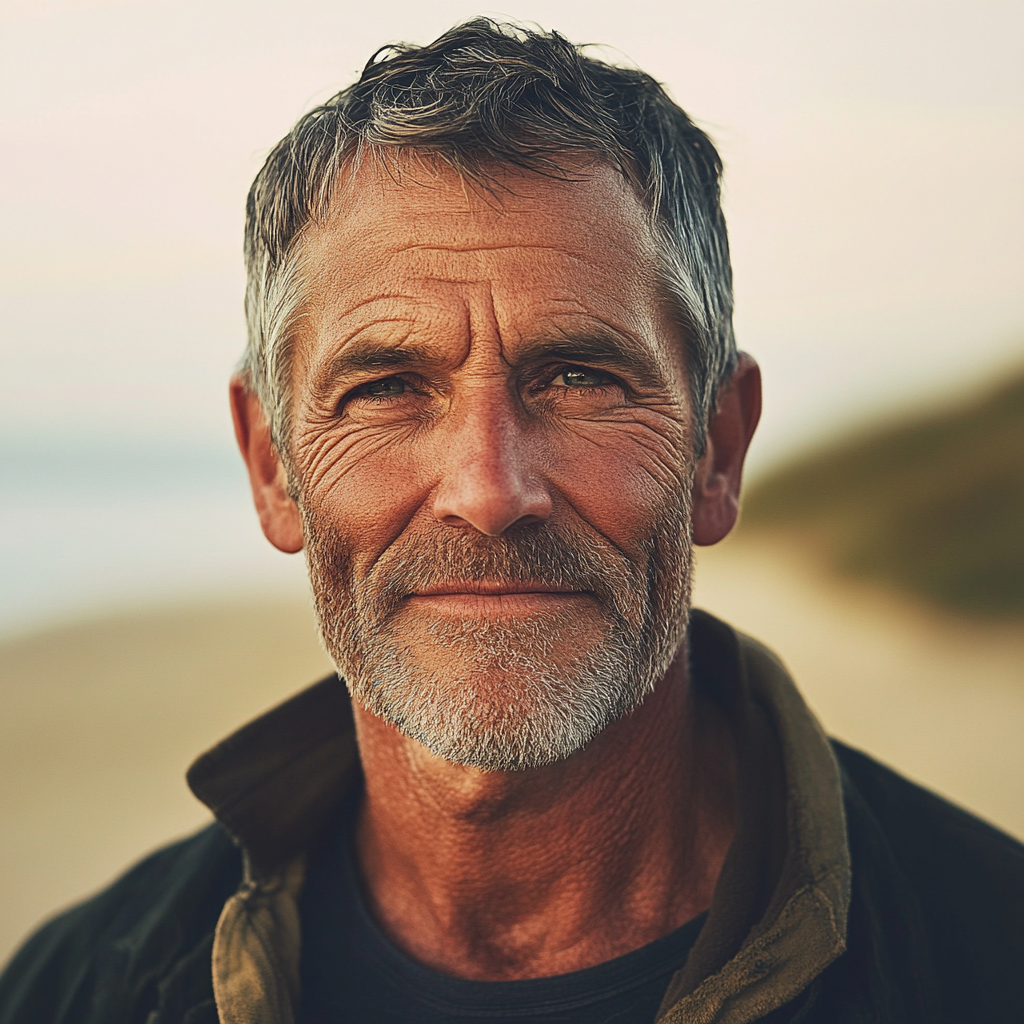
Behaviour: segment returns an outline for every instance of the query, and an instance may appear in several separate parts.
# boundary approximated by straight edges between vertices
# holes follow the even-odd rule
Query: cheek
[[[303,473],[303,502],[323,521],[329,523],[351,552],[357,575],[361,575],[402,532],[424,504],[429,489],[422,442],[402,431],[402,436],[363,435],[343,437],[320,434],[296,445],[296,458]]]
[[[625,550],[638,552],[643,542],[664,525],[666,512],[677,506],[688,475],[691,461],[685,431],[675,425],[659,424],[659,430],[643,424],[599,424],[576,428],[548,446],[551,457],[548,478],[578,515],[599,532]]]

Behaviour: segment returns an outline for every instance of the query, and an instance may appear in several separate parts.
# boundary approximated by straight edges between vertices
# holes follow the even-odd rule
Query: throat
[[[379,719],[357,708],[357,726],[366,786],[355,824],[355,859],[367,908],[381,930],[405,955],[441,973],[467,979],[501,982],[575,972],[620,957],[671,933],[707,910],[734,830],[735,771],[730,729],[710,708],[698,707],[678,679],[666,678],[639,709],[609,727],[586,748],[557,764],[521,772],[483,772],[442,761]]]

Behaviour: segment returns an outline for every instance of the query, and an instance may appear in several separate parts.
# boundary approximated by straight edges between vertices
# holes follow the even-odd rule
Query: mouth
[[[411,606],[418,606],[436,613],[458,615],[464,617],[523,615],[538,612],[550,611],[583,601],[592,601],[594,596],[591,592],[555,586],[537,581],[514,582],[510,581],[474,580],[470,581],[447,581],[429,586],[409,595],[406,600]]]
[[[586,592],[569,588],[559,587],[537,581],[518,582],[514,581],[479,580],[469,581],[446,581],[423,588],[413,593],[409,597],[434,597],[454,595],[497,596],[532,594],[577,594]]]

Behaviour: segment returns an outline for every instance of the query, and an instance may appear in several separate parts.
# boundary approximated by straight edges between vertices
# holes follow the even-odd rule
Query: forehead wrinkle
[[[583,261],[583,256],[572,252],[560,245],[523,242],[512,242],[497,244],[489,244],[473,241],[468,241],[462,244],[431,243],[433,244],[411,242],[405,245],[395,247],[392,251],[396,253],[425,251],[452,252],[466,254],[477,252],[497,252],[510,250],[518,252],[533,251],[554,251],[570,259]]]
[[[380,260],[378,265],[394,275],[395,269],[391,263],[395,256],[437,253],[444,256],[462,257],[470,261],[474,256],[483,259],[490,255],[508,252],[520,255],[525,260],[543,258],[551,253],[575,273],[584,272],[588,277],[617,277],[621,269],[607,266],[582,249],[577,251],[565,244],[545,244],[525,241],[519,242],[488,243],[484,241],[462,240],[449,243],[433,243],[411,242],[389,248],[388,261]],[[413,263],[409,268],[404,268],[400,273],[412,280],[439,280],[448,283],[474,283],[473,279],[461,279],[456,275],[426,274]],[[636,265],[655,278],[655,263],[644,253],[638,250]],[[521,273],[523,265],[513,262],[510,266],[502,268],[503,275]],[[493,272],[486,264],[475,271],[482,276]]]
[[[332,318],[342,322],[354,313],[367,306],[380,302],[392,302],[409,298],[404,292],[398,290],[377,293],[360,299],[351,305],[337,312],[332,312]],[[382,317],[367,324],[361,324],[359,329],[373,323],[407,319],[403,317]]]
[[[381,350],[415,346],[410,337],[435,327],[438,316],[447,321],[452,320],[450,307],[429,291],[405,288],[400,281],[398,290],[376,294],[338,310],[333,309],[329,301],[321,303],[321,319],[328,322],[318,330],[317,347],[322,351],[335,351],[336,355],[326,360],[328,366],[334,365],[339,368],[347,362],[346,353],[352,353],[353,365],[356,369],[359,356],[354,354],[366,349]],[[361,311],[378,303],[384,304],[386,308],[375,315],[366,315],[354,318]],[[436,282],[425,279],[416,284],[452,283],[439,278]],[[373,335],[372,339],[360,339],[366,333]],[[355,323],[345,323],[355,318]]]

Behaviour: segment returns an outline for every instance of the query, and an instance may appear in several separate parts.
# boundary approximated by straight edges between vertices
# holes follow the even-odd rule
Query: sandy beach
[[[208,817],[186,788],[182,774],[194,756],[250,717],[328,672],[305,601],[291,598],[128,611],[26,634],[0,645],[0,895],[0,960],[41,918],[98,888],[146,851],[202,825]],[[927,613],[884,593],[835,582],[778,547],[741,540],[699,553],[696,602],[778,650],[829,731],[1018,835],[1024,832],[1024,627],[973,624]]]

